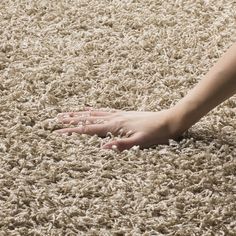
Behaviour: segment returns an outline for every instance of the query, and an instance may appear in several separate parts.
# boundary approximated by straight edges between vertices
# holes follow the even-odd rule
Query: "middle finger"
[[[77,117],[60,118],[59,117],[58,121],[64,124],[70,124],[74,125],[81,124],[100,124],[106,122],[104,121],[108,121],[108,118],[106,117],[98,117],[100,118],[94,117],[87,117],[79,116]]]
[[[80,111],[76,112],[67,112],[59,113],[57,114],[57,118],[71,118],[76,117],[93,116],[108,116],[112,114],[111,112],[105,111]]]

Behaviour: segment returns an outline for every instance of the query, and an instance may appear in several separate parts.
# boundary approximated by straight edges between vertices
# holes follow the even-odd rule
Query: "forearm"
[[[175,118],[173,118],[177,120],[177,128],[179,133],[182,133],[194,124],[215,107],[233,95],[236,91],[236,44],[233,44],[227,51],[210,70],[200,82],[182,99],[171,109]]]

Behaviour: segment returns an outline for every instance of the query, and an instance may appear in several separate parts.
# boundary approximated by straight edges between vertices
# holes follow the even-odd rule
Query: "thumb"
[[[130,149],[132,146],[137,145],[138,145],[138,137],[140,137],[136,134],[134,134],[134,135],[127,138],[125,138],[114,140],[110,142],[109,142],[102,146],[103,149],[112,149],[113,146],[116,146],[118,150],[122,152],[122,151],[126,149]]]

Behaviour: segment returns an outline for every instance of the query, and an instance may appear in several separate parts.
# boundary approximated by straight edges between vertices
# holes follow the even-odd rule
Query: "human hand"
[[[157,112],[127,111],[117,110],[107,111],[103,109],[94,109],[86,107],[84,111],[60,113],[57,115],[58,121],[64,124],[80,125],[76,127],[59,129],[54,131],[60,134],[70,134],[74,132],[81,134],[95,135],[96,134],[101,137],[106,137],[108,132],[112,133],[114,136],[121,135],[122,138],[110,141],[101,147],[105,149],[111,149],[115,146],[120,151],[131,148],[132,146],[139,145],[141,149],[144,148],[148,148],[154,145],[161,144],[168,144],[168,140],[177,138],[181,135],[176,132],[174,125],[174,117],[170,109],[164,110]]]

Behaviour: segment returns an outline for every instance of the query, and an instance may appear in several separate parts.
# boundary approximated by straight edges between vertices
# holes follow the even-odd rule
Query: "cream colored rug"
[[[57,127],[53,119],[58,112],[78,110],[85,105],[133,110],[158,111],[172,106],[192,88],[236,39],[236,2],[232,0],[177,0],[173,1],[157,0],[76,0],[0,0],[0,235],[146,235],[173,235],[178,236],[205,235],[236,235],[236,96],[232,97],[210,112],[189,130],[180,142],[170,141],[170,145],[161,145],[151,149],[141,150],[137,147],[121,153],[100,149],[102,139],[96,136],[81,135],[61,136],[51,132]]]

